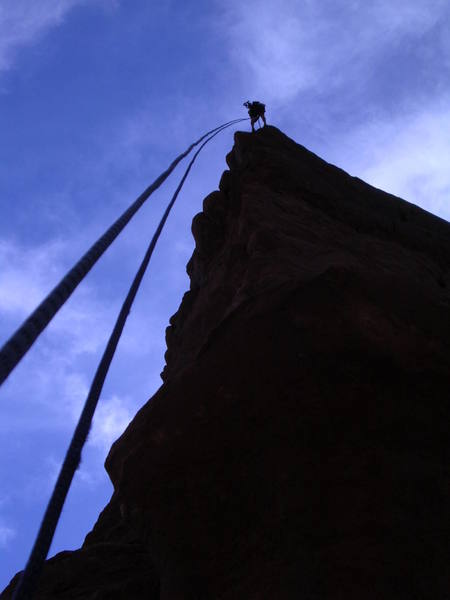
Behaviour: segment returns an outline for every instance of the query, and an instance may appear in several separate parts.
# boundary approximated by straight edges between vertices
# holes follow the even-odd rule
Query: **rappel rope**
[[[223,125],[211,131],[200,139],[197,144],[208,135],[213,133],[200,147],[194,155],[185,172],[171,200],[168,205],[154,234],[122,306],[114,327],[92,382],[90,390],[66,455],[26,566],[12,597],[13,600],[27,600],[31,599],[35,590],[57,526],[72,480],[81,460],[81,451],[87,439],[94,414],[102,388],[127,318],[159,237],[170,212],[193,164],[203,147],[214,137],[223,130],[237,122],[236,120]],[[152,186],[150,186],[138,200],[144,196]],[[165,173],[174,165],[175,161]]]
[[[18,329],[4,345],[0,351],[0,386],[2,384],[26,353],[35,341],[86,275],[152,193],[159,188],[181,160],[197,145],[209,135],[231,125],[247,119],[235,119],[208,132],[195,142],[184,152],[177,157],[171,164],[130,206],[113,224],[91,247]]]

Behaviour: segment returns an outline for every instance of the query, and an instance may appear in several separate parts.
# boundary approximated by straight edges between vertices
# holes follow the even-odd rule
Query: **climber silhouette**
[[[253,133],[255,130],[254,125],[260,118],[263,120],[264,126],[266,126],[265,111],[265,105],[257,101],[252,102],[248,101],[243,104],[248,109],[248,113],[251,119],[251,124]]]

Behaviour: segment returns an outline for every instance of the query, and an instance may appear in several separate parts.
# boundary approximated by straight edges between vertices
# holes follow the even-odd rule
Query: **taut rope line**
[[[184,152],[177,157],[171,164],[130,206],[96,242],[90,248],[16,331],[0,350],[0,386],[4,382],[35,341],[86,275],[152,193],[157,190],[178,164],[188,153],[206,137],[211,134],[233,124],[248,119],[235,119],[208,132],[195,142]]]
[[[214,137],[224,129],[235,123],[231,122],[216,129],[195,153],[161,219],[133,281],[123,304],[91,385],[90,390],[68,449],[29,558],[25,569],[13,594],[12,600],[30,600],[34,593],[58,523],[72,480],[81,460],[81,451],[87,439],[100,394],[128,315],[141,283],[155,247],[165,223],[180,191],[196,158],[204,146]]]

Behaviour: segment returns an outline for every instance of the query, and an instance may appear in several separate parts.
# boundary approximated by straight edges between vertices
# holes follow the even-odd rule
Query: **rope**
[[[4,382],[51,320],[91,269],[152,193],[157,190],[178,164],[188,153],[206,137],[222,128],[247,119],[235,119],[208,132],[190,146],[187,150],[178,156],[171,164],[130,206],[91,247],[25,321],[4,345],[0,351],[0,386]]]
[[[154,234],[120,311],[113,330],[95,374],[90,390],[66,455],[27,564],[11,600],[30,600],[35,590],[46,558],[74,475],[81,461],[81,452],[87,438],[101,391],[126,321],[156,244],[170,212],[193,164],[203,147],[216,135],[234,123],[224,124],[219,128],[203,143],[194,155],[185,172],[171,200],[168,205]]]

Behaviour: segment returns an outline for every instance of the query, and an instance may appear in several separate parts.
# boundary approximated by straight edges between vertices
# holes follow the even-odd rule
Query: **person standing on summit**
[[[248,101],[243,104],[248,109],[248,113],[251,119],[251,123],[252,131],[253,133],[255,131],[254,124],[260,117],[263,121],[265,127],[266,126],[265,111],[265,105],[257,101],[252,102]]]

